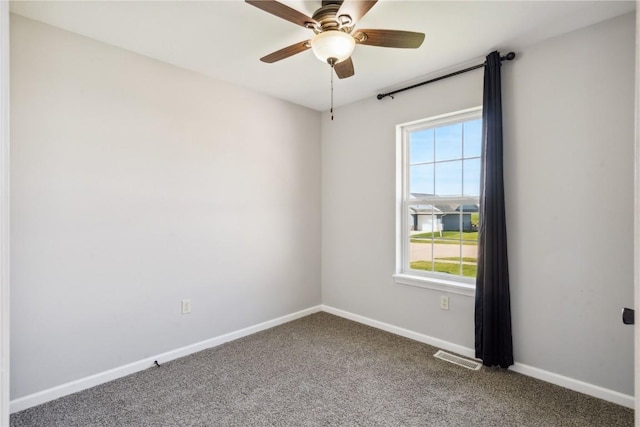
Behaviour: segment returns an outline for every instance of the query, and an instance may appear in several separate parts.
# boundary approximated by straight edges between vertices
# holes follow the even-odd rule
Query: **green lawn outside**
[[[455,275],[459,275],[459,264],[453,263],[447,263],[433,262],[433,271],[443,273],[451,274]],[[410,268],[420,270],[432,271],[432,263],[429,261],[415,261],[410,263]],[[476,265],[471,265],[463,264],[462,266],[463,276],[468,277],[476,277],[477,268]]]
[[[415,234],[411,236],[410,243],[426,243],[449,244],[460,244],[461,235],[462,233],[462,245],[477,245],[478,233],[477,231],[460,232],[456,231],[443,231],[441,237],[439,232],[431,233],[432,232]]]
[[[436,258],[436,260],[455,261],[460,262],[460,257],[443,257],[439,258]],[[462,262],[468,262],[477,263],[477,258],[471,257],[463,257],[462,260]]]

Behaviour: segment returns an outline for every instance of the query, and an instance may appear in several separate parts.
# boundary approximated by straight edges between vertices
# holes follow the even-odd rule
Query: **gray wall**
[[[620,324],[620,308],[633,304],[633,172],[634,15],[630,14],[522,49],[517,60],[502,66],[505,145],[505,171],[515,360],[520,363],[630,395],[633,394],[633,329]],[[392,280],[395,262],[395,130],[397,124],[480,105],[482,101],[482,71],[477,71],[378,101],[374,97],[336,110],[333,123],[323,114],[322,163],[322,303],[340,309],[473,349],[473,297],[450,294],[450,311],[439,310],[439,292],[396,284]],[[505,54],[510,46],[500,47]]]
[[[17,16],[11,16],[11,126],[12,130],[11,177],[11,314],[11,398],[14,399],[320,304],[320,113],[258,94]],[[181,299],[192,299],[193,314],[180,315]]]

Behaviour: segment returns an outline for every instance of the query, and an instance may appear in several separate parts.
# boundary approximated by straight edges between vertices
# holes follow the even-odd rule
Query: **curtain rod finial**
[[[513,60],[516,56],[517,55],[513,52],[509,52],[509,53],[500,59],[505,60]]]

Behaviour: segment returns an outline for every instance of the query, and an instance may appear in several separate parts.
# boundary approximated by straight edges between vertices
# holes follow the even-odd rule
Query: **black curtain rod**
[[[442,76],[423,82],[419,83],[403,88],[387,93],[377,95],[377,99],[380,100],[388,96],[393,97],[394,94],[418,87],[424,85],[448,78],[474,70],[485,66],[486,62],[481,64],[480,64]],[[515,52],[510,52],[506,55],[500,57],[501,61],[508,60],[508,61],[513,60],[516,56]]]

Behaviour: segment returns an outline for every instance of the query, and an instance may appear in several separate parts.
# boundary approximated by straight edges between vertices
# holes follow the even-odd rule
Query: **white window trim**
[[[396,126],[396,269],[393,279],[398,284],[420,287],[437,291],[470,296],[475,296],[475,279],[460,277],[453,278],[449,275],[434,273],[416,274],[408,272],[408,266],[409,236],[409,232],[406,226],[404,193],[408,185],[408,168],[405,168],[408,147],[404,142],[411,131],[425,128],[425,123],[430,127],[439,127],[444,125],[481,117],[482,107],[475,107],[464,110],[401,124]]]

